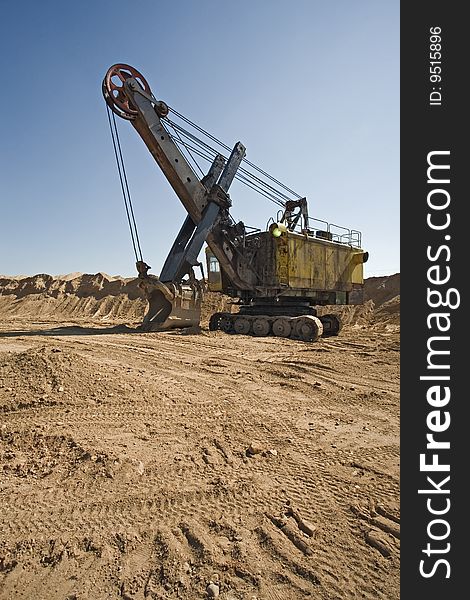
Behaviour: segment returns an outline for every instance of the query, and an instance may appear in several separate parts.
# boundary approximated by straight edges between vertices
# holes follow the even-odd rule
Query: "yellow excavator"
[[[363,300],[363,266],[369,255],[361,247],[361,232],[311,218],[308,213],[307,200],[246,159],[244,146],[238,141],[232,149],[153,95],[145,78],[134,68],[125,64],[116,64],[108,69],[101,88],[108,108],[108,115],[121,180],[131,232],[135,221],[124,168],[115,115],[130,122],[144,142],[186,210],[187,215],[158,276],[148,274],[150,268],[136,250],[136,262],[140,286],[148,299],[149,307],[141,328],[148,331],[199,325],[203,295],[207,288],[230,296],[238,306],[238,312],[217,312],[210,317],[209,329],[234,334],[283,337],[305,341],[315,341],[321,336],[337,335],[342,325],[335,314],[317,315],[317,306],[340,304],[361,304]],[[263,230],[246,226],[242,221],[236,223],[229,212],[232,205],[229,190],[234,178],[276,203],[280,208]],[[197,258],[206,242],[207,282],[202,265]],[[201,158],[210,164],[206,172],[199,166]],[[135,228],[134,250],[140,246]],[[198,280],[194,270],[201,267],[202,278]]]

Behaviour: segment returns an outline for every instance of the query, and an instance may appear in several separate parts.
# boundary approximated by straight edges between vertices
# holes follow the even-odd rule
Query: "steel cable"
[[[113,145],[114,152],[123,196],[130,233],[136,261],[143,261],[142,252],[132,202],[122,152],[115,116],[107,105],[107,114]],[[112,112],[112,121],[110,114]]]
[[[291,199],[290,197],[275,188],[243,167],[240,167],[235,178],[277,204],[284,207],[286,201]],[[221,153],[193,134],[186,130],[176,123],[167,118],[164,120],[171,124],[173,129],[208,151],[215,155]],[[194,146],[189,146],[190,148],[194,150]],[[222,155],[227,161],[227,156]],[[180,141],[183,142],[179,136]],[[241,172],[244,176],[240,175]]]
[[[227,151],[231,152],[231,148],[211,134],[171,107],[168,107],[170,111],[183,121],[219,145]],[[299,199],[303,197],[255,164],[244,158],[243,161],[258,172],[266,177],[291,194]]]
[[[284,202],[260,186],[255,182],[251,181],[244,175],[237,172],[234,178],[266,198],[284,208],[285,206]],[[213,150],[214,154],[212,155],[208,153],[208,151],[205,152],[199,148],[192,146],[180,138],[177,138],[167,131],[168,134],[173,141],[177,144],[180,149],[183,148],[188,152],[192,151],[193,152],[205,160],[211,163],[215,156],[216,151]]]

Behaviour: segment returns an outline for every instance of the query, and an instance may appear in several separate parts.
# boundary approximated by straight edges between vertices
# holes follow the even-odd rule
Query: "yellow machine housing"
[[[243,254],[249,256],[251,266],[258,276],[256,297],[271,298],[275,296],[287,299],[309,300],[309,304],[361,304],[363,300],[363,265],[369,254],[356,245],[325,239],[328,232],[318,232],[314,235],[285,231],[276,237],[272,233],[272,227],[270,231],[254,233],[246,236]],[[243,296],[231,286],[230,281],[225,277],[215,256],[208,247],[206,253],[208,276],[208,286],[211,291],[220,291],[232,296]],[[239,261],[238,272],[242,278],[246,275],[243,262]]]

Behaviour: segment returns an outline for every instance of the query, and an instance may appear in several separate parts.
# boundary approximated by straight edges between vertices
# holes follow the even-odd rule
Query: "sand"
[[[347,323],[338,337],[322,339],[312,344],[276,338],[254,338],[207,331],[208,314],[226,307],[227,299],[215,294],[207,297],[201,334],[182,331],[142,333],[135,330],[146,309],[134,281],[101,275],[3,277],[0,286],[0,598],[62,599],[201,599],[218,596],[221,600],[374,599],[399,599],[399,275],[367,280],[365,306],[337,308]]]

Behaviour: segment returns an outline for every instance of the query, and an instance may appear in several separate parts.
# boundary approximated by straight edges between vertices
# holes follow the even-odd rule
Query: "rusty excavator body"
[[[239,141],[226,157],[171,118],[174,113],[183,119],[183,124],[192,123],[153,95],[144,77],[130,65],[116,64],[109,68],[103,80],[102,91],[110,111],[130,122],[144,142],[186,210],[187,215],[165,261],[159,277],[147,273],[150,267],[141,259],[136,261],[140,284],[148,300],[149,307],[142,326],[145,331],[199,325],[202,298],[206,289],[227,294],[239,305],[238,312],[219,312],[211,316],[208,328],[229,333],[262,336],[270,335],[314,342],[321,336],[336,335],[340,329],[339,318],[333,314],[317,316],[316,306],[340,304],[361,304],[363,300],[363,266],[369,255],[361,247],[361,233],[309,217],[306,198],[290,196],[291,190],[245,159],[245,148]],[[229,188],[236,177],[279,204],[281,208],[264,231],[246,227],[243,222],[235,222],[230,213],[231,203]],[[211,162],[207,173],[199,177],[189,161],[195,154]],[[197,259],[206,242],[207,282],[196,277],[194,269],[203,265]],[[226,149],[231,150],[199,127],[193,126]]]

